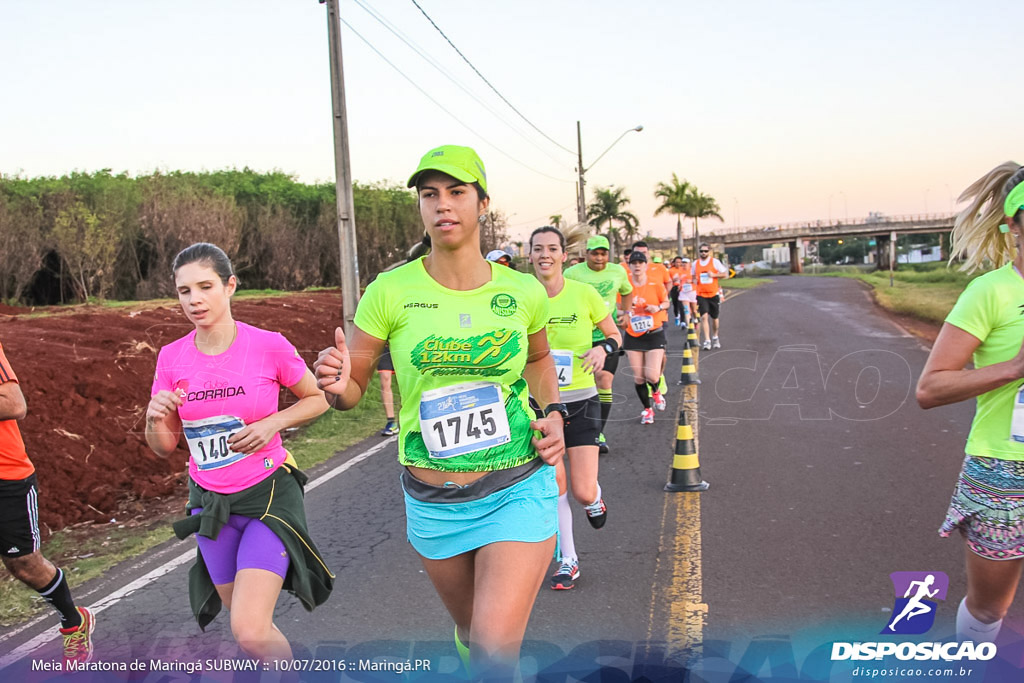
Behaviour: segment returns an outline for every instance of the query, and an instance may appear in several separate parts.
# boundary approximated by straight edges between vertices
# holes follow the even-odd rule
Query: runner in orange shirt
[[[641,424],[653,424],[654,418],[652,403],[659,410],[665,410],[666,401],[658,386],[660,374],[663,368],[667,341],[664,328],[669,307],[668,292],[662,282],[650,280],[647,273],[647,257],[642,251],[634,250],[630,257],[630,267],[634,286],[632,307],[627,313],[626,335],[623,345],[633,371],[636,392],[644,407],[641,417]]]
[[[717,349],[721,348],[719,337],[719,328],[720,286],[718,280],[728,276],[728,270],[718,259],[713,257],[710,252],[710,246],[706,243],[702,243],[699,247],[699,260],[694,263],[694,279],[698,309],[701,316],[701,327],[704,338],[702,348],[706,350],[713,348]]]
[[[65,670],[69,661],[86,662],[91,661],[93,650],[91,638],[94,627],[94,616],[88,609],[76,606],[70,592],[67,579],[61,570],[44,558],[40,551],[37,480],[34,467],[28,456],[17,423],[27,415],[27,405],[17,377],[7,360],[0,344],[0,559],[15,578],[33,589],[61,615],[61,632],[63,636]]]
[[[652,262],[647,243],[641,240],[633,243],[631,251],[642,253],[647,261],[646,272],[648,281],[659,283],[664,287],[667,295],[672,286],[672,278],[667,268],[663,264]],[[667,393],[667,384],[664,378],[664,368],[668,357],[663,353],[659,372],[658,387],[659,394],[663,395]],[[630,284],[636,285],[630,268],[626,268],[630,275]]]

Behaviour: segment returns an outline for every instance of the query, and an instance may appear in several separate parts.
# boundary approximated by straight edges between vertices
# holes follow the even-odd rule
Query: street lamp
[[[643,126],[639,125],[624,132],[614,141],[591,163],[589,167],[583,168],[580,121],[577,121],[578,153],[578,170],[579,174],[578,187],[578,222],[582,224],[586,222],[585,191],[585,182],[584,173],[588,171],[627,134],[634,131],[639,132],[643,130]]]

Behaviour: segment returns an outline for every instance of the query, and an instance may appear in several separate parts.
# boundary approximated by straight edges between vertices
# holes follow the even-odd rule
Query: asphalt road
[[[571,680],[600,665],[622,674],[607,680],[681,679],[681,667],[692,654],[704,654],[704,671],[733,669],[742,658],[747,670],[800,663],[814,648],[833,640],[874,640],[890,618],[894,595],[888,574],[895,571],[942,571],[950,577],[949,597],[939,604],[934,636],[949,635],[964,583],[962,541],[937,536],[959,468],[973,404],[922,411],[913,400],[913,389],[928,350],[878,312],[859,284],[847,279],[781,277],[771,284],[740,293],[723,304],[722,348],[699,356],[698,439],[701,474],[711,487],[704,493],[665,494],[684,390],[678,385],[683,334],[670,329],[669,408],[643,427],[625,358],[615,382],[616,404],[606,433],[613,452],[601,458],[601,482],[610,513],[606,527],[595,532],[578,513],[575,528],[582,575],[574,591],[541,589],[526,636],[524,673],[547,669],[547,680]],[[310,528],[337,580],[330,602],[309,614],[289,595],[280,599],[275,620],[302,658],[430,660],[431,676],[442,677],[459,667],[451,642],[452,624],[406,540],[393,438],[368,456],[367,449],[384,441],[375,437],[309,472],[314,479],[347,463],[347,469],[306,494]],[[151,556],[118,568],[83,592],[83,602],[105,606],[97,618],[97,660],[198,661],[238,657],[224,613],[202,634],[191,618],[185,589],[188,564],[183,562],[155,579],[130,584],[193,547],[191,541],[167,543]],[[32,661],[60,660],[59,644],[53,639],[9,664],[56,622],[48,616],[33,626],[0,634],[0,661],[31,679]],[[391,672],[304,673],[305,680],[401,680]],[[1024,599],[1017,597],[1007,629],[1021,632]],[[107,597],[129,584],[128,595]]]

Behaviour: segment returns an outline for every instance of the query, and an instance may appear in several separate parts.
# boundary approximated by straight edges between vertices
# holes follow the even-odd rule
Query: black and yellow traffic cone
[[[702,383],[697,375],[697,371],[695,366],[691,349],[687,348],[683,350],[683,356],[681,372],[681,377],[678,383],[680,385],[694,385]]]
[[[668,492],[700,492],[708,489],[709,484],[701,479],[698,456],[692,429],[687,420],[685,410],[680,410],[679,414],[674,456],[669,480],[663,489]]]
[[[697,335],[693,318],[691,317],[687,326],[686,341],[684,348],[695,349],[699,347],[699,340]]]

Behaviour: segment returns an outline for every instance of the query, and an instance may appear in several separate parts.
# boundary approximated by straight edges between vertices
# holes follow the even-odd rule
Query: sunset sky
[[[629,128],[645,127],[622,138],[587,174],[588,187],[623,185],[643,230],[662,237],[674,234],[675,218],[655,215],[654,186],[675,172],[718,200],[727,227],[864,216],[871,210],[891,215],[949,212],[959,191],[981,174],[1006,159],[1024,161],[1024,135],[1019,124],[1024,96],[1012,75],[1024,16],[1024,2],[822,1],[722,2],[503,0],[475,4],[458,0],[416,0],[489,82],[556,145],[531,128],[466,65],[411,0],[341,0],[344,52],[353,175],[358,181],[405,180],[425,150],[443,143],[475,146],[487,164],[494,207],[509,215],[513,233],[522,235],[555,215],[575,216],[576,120],[582,121],[584,166]],[[156,170],[279,169],[307,182],[334,180],[326,8],[315,0],[181,0],[161,4],[131,0],[5,1],[0,26],[0,51],[6,65],[0,78],[0,174],[33,176],[102,169],[140,174]],[[419,54],[376,19],[375,14],[415,46]]]

